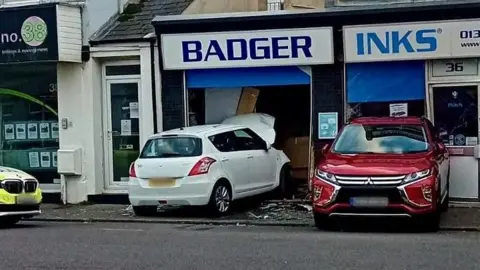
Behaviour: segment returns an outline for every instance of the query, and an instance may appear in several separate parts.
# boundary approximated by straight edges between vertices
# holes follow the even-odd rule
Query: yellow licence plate
[[[175,179],[171,178],[157,178],[153,179],[149,179],[149,186],[152,187],[173,187],[175,184]]]

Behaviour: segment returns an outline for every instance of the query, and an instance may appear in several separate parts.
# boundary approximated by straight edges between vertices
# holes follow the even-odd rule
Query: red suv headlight
[[[431,169],[410,174],[406,177],[403,185],[397,188],[401,191],[405,201],[410,204],[417,207],[430,207],[435,199],[435,193],[436,177],[432,173]]]
[[[338,191],[340,187],[334,184],[334,180],[336,182],[334,175],[329,173],[324,172],[316,169],[314,178],[312,182],[313,186],[312,192],[313,202],[314,206],[319,206],[321,207],[326,206],[333,202]]]

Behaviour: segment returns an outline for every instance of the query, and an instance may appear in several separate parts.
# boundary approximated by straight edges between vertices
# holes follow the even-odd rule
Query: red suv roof
[[[423,122],[422,118],[410,116],[411,117],[362,117],[356,118],[350,121],[350,123],[363,124],[422,124]]]

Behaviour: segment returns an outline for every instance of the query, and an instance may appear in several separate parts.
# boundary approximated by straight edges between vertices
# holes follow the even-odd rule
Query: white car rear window
[[[150,139],[145,145],[139,158],[166,158],[185,157],[189,157],[198,156],[202,155],[202,141],[200,138],[192,137],[168,136],[170,137],[165,137]]]

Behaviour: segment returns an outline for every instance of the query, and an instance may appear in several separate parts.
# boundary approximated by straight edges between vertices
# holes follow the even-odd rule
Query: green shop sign
[[[57,9],[56,5],[39,5],[19,8],[10,8],[0,9],[0,64],[30,62],[53,61],[58,60],[57,20]]]

